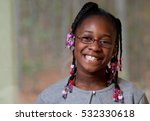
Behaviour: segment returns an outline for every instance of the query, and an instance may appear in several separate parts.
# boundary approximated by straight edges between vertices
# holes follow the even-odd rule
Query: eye
[[[113,43],[109,40],[102,39],[104,40],[100,40],[101,45],[102,44],[106,44],[111,45]]]
[[[93,38],[88,36],[84,36],[82,37],[81,38],[82,42],[89,43],[91,43],[93,39],[91,39]]]

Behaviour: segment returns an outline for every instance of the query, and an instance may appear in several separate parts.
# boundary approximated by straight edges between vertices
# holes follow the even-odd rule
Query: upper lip
[[[85,55],[94,57],[98,59],[98,60],[103,59],[103,57],[98,55],[90,54],[83,54],[85,57]]]

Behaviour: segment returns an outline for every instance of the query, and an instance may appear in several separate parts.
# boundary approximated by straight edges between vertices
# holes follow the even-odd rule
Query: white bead
[[[123,97],[124,96],[120,95],[118,97],[119,100],[123,99]]]
[[[63,89],[62,94],[66,94],[68,93],[64,90]]]
[[[96,91],[92,91],[92,94],[95,95],[96,93]]]
[[[74,65],[71,65],[71,68],[74,68]]]

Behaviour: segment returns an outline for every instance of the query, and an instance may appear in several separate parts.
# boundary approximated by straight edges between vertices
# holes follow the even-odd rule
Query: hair
[[[72,22],[71,31],[72,29],[71,33],[74,34],[75,34],[75,33],[77,29],[86,18],[93,15],[103,16],[104,17],[109,21],[110,21],[116,30],[117,35],[116,38],[116,49],[117,51],[115,56],[111,59],[111,63],[118,63],[118,54],[120,54],[119,56],[120,60],[122,57],[122,26],[120,20],[108,12],[107,12],[101,8],[99,8],[97,4],[93,2],[87,2],[81,9],[75,18],[73,24]],[[118,84],[118,70],[112,75],[114,76],[113,83],[115,84],[115,88],[120,89],[119,85]],[[75,76],[77,70],[75,65],[75,70],[74,69],[72,74],[69,79],[70,80],[72,80]],[[110,70],[107,65],[107,67],[106,68],[108,72],[108,75],[111,75],[112,74]],[[73,52],[73,59],[72,63],[74,66],[75,64],[74,50]],[[120,66],[121,65],[121,61],[119,61]],[[119,52],[120,50],[120,53]]]

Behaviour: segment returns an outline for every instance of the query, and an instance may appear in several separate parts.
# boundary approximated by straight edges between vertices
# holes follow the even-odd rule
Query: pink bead
[[[123,92],[120,90],[117,91],[118,94],[122,94]]]
[[[74,80],[70,80],[69,83],[74,86],[75,84]]]
[[[73,73],[72,69],[70,72],[70,75],[74,74]]]
[[[113,94],[113,98],[117,99],[118,98],[118,94],[114,93],[116,94]]]
[[[70,34],[67,34],[67,39],[72,37],[72,34],[68,33]]]

